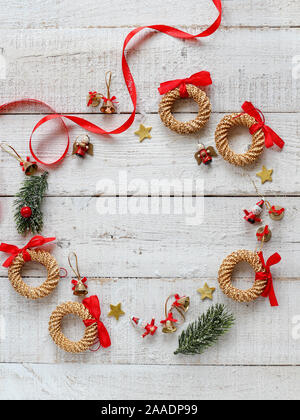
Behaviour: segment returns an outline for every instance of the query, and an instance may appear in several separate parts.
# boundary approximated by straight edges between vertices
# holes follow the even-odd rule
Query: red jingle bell
[[[26,206],[27,207],[23,207],[20,211],[21,216],[25,218],[30,218],[32,214],[32,209],[30,207]]]

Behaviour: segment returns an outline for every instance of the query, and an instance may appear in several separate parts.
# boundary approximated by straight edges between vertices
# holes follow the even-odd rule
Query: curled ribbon
[[[158,89],[160,94],[162,95],[179,87],[180,95],[183,98],[188,98],[189,96],[186,87],[187,84],[191,84],[197,86],[207,86],[212,84],[210,73],[206,71],[202,71],[195,74],[188,78],[184,79],[179,79],[162,83]]]
[[[272,206],[270,210],[269,209],[269,214],[272,214],[281,215],[283,212],[284,214],[285,208],[282,208],[279,210],[276,209],[275,206]]]
[[[100,319],[101,311],[98,297],[96,296],[92,296],[88,298],[87,298],[82,301],[83,305],[87,308],[93,318],[94,319],[87,319],[83,321],[86,327],[87,327],[95,323],[97,324],[98,333],[98,337],[100,345],[104,348],[110,347],[111,346],[111,342],[110,337],[106,328]]]
[[[254,107],[252,103],[246,101],[242,106],[243,111],[253,117],[258,122],[252,125],[249,130],[251,134],[255,134],[258,130],[262,129],[265,135],[265,144],[267,148],[271,147],[275,144],[281,149],[284,147],[285,143],[270,127],[265,124],[265,117],[261,111]]]
[[[56,239],[55,237],[49,238],[45,238],[42,236],[39,235],[35,236],[22,248],[21,249],[14,245],[3,243],[0,246],[0,251],[10,254],[12,255],[3,263],[3,267],[7,267],[6,268],[10,266],[17,255],[22,253],[23,258],[26,262],[31,260],[31,258],[28,252],[27,251],[28,249],[38,247],[43,245]]]
[[[73,280],[71,282],[74,286],[73,285],[72,290],[75,290],[75,287],[78,283],[78,280],[71,279]],[[87,288],[87,285],[85,283],[87,282],[87,278],[85,276],[81,281]]]
[[[270,271],[270,267],[280,262],[281,260],[281,256],[277,253],[275,253],[268,259],[266,265],[265,263],[262,252],[259,252],[258,254],[262,264],[265,271],[256,273],[256,280],[267,280],[267,284],[262,296],[266,298],[269,297],[270,303],[272,307],[277,306],[279,306],[275,293],[273,284],[273,280],[272,275]]]
[[[269,233],[269,229],[268,225],[266,225],[262,233],[257,232],[256,235],[258,239],[258,241],[262,241],[264,237],[268,235]]]
[[[138,27],[130,32],[125,39],[122,52],[122,70],[124,78],[133,106],[133,110],[129,118],[119,127],[111,131],[107,131],[84,119],[76,116],[60,115],[55,113],[44,117],[36,124],[30,136],[29,145],[30,151],[34,159],[41,164],[46,165],[52,165],[61,162],[67,154],[69,147],[69,135],[68,130],[63,120],[64,118],[69,120],[83,128],[85,130],[100,135],[111,135],[123,133],[125,131],[132,125],[135,119],[137,104],[137,93],[135,83],[127,61],[125,53],[127,46],[134,36],[145,29],[149,29],[158,31],[174,38],[188,40],[207,37],[217,31],[221,23],[222,17],[222,4],[221,0],[212,0],[218,11],[218,16],[214,22],[205,30],[197,35],[193,35],[166,25],[155,25]],[[32,147],[32,138],[37,129],[46,122],[57,118],[61,120],[66,131],[67,139],[67,145],[65,151],[59,159],[50,163],[43,162],[42,160],[38,159]],[[40,101],[32,99],[25,99],[0,106],[0,111],[9,105],[23,102],[31,102],[45,105],[53,111],[49,106]]]
[[[146,331],[145,332],[142,336],[144,338],[150,334],[152,336],[154,335],[157,329],[157,326],[155,326],[155,319],[152,319],[151,323],[148,323],[145,328]]]
[[[165,324],[169,321],[175,323],[179,321],[175,319],[174,320],[172,312],[169,312],[168,317],[164,320],[161,321],[161,324]]]

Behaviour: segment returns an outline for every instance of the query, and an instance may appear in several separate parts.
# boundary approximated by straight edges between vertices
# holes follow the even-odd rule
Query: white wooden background
[[[71,299],[70,278],[63,280],[52,295],[41,301],[27,301],[12,290],[7,278],[7,270],[1,267],[0,324],[0,398],[68,399],[76,397],[105,399],[186,398],[232,398],[237,399],[300,398],[300,340],[293,339],[293,318],[300,314],[299,303],[300,202],[299,151],[300,121],[299,116],[300,80],[292,77],[293,57],[300,55],[300,8],[298,0],[223,0],[224,16],[222,28],[211,38],[195,42],[185,42],[147,31],[132,42],[128,58],[138,89],[138,117],[130,130],[122,135],[108,138],[92,136],[96,156],[81,161],[68,157],[60,167],[50,170],[49,189],[45,204],[45,236],[57,235],[57,244],[50,247],[62,267],[66,267],[69,250],[78,252],[82,274],[89,276],[89,292],[99,295],[105,323],[112,336],[111,349],[76,356],[67,354],[56,347],[48,335],[47,326],[50,314],[57,304]],[[103,126],[112,128],[123,122],[132,109],[121,73],[121,47],[126,34],[138,25],[163,23],[177,26],[196,34],[217,16],[210,0],[188,0],[182,8],[182,1],[170,0],[36,1],[0,0],[0,48],[7,64],[6,77],[0,80],[0,103],[24,97],[34,97],[47,102],[59,112],[77,114]],[[217,272],[222,259],[234,249],[255,247],[255,228],[243,222],[242,209],[251,207],[257,199],[248,175],[254,177],[263,164],[274,169],[274,182],[259,187],[271,202],[287,207],[286,218],[278,223],[266,219],[273,231],[273,240],[266,247],[266,256],[278,250],[284,260],[273,271],[280,308],[271,308],[265,298],[244,306],[226,298],[217,286]],[[184,178],[205,179],[205,222],[197,227],[186,225],[183,216],[163,215],[98,215],[95,203],[115,194],[113,190],[100,191],[96,182],[105,177],[118,182],[120,170],[127,172],[129,183],[138,178],[143,180]],[[200,356],[173,356],[178,336],[157,336],[143,341],[129,324],[128,315],[162,319],[164,299],[173,292],[190,295],[192,300],[188,321],[193,320],[212,303],[201,301],[196,290],[206,282],[217,288],[213,302],[225,302],[236,317],[236,325],[216,346]],[[238,111],[243,100],[250,100],[264,111],[268,122],[286,141],[285,151],[268,150],[254,167],[243,170],[234,168],[218,157],[210,170],[198,167],[193,157],[199,137],[207,144],[213,144],[214,129],[224,113]],[[159,98],[156,90],[160,82],[189,75],[204,68],[211,71],[214,83],[208,91],[214,111],[210,123],[198,136],[181,137],[163,127],[157,114]],[[13,160],[1,152],[0,178],[1,240],[21,246],[25,241],[17,235],[10,206],[24,176]],[[0,139],[14,145],[19,152],[26,155],[28,138],[43,109],[12,109],[0,118]],[[86,93],[92,89],[103,90],[105,70],[114,71],[112,91],[120,100],[119,115],[104,117],[85,106]],[[50,160],[63,148],[63,138],[53,123],[38,132],[38,141],[49,141],[40,153]],[[83,330],[80,320],[65,319],[64,330],[71,338],[79,338]],[[254,275],[247,266],[241,265],[236,275],[237,284],[245,287],[250,285]],[[140,122],[152,127],[152,139],[140,144],[134,133]],[[29,264],[25,274],[31,284],[39,284],[44,275],[40,267]],[[109,305],[121,302],[127,315],[118,321],[107,317]],[[176,109],[183,120],[192,117],[197,109],[188,101]],[[243,150],[249,141],[249,135],[243,130],[237,130],[235,144],[236,150]],[[148,191],[132,182],[123,195],[144,197]],[[173,196],[202,194],[195,186],[184,191],[177,185]],[[79,127],[70,126],[71,138],[83,132]]]

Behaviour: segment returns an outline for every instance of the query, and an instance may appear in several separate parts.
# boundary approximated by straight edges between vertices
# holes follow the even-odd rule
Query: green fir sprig
[[[210,307],[207,312],[202,314],[198,319],[198,320],[188,325],[187,329],[180,334],[179,341],[179,346],[174,354],[183,354],[187,355],[200,354],[204,352],[204,350],[213,345],[218,341],[219,337],[226,333],[234,323],[235,320],[233,314],[227,312],[226,307],[222,304],[217,304]]]
[[[26,177],[19,192],[17,194],[14,202],[15,212],[14,217],[19,235],[20,234],[25,234],[30,231],[34,234],[41,233],[43,226],[43,214],[41,210],[41,206],[44,195],[48,187],[47,179],[48,177],[48,172],[44,172],[41,176],[32,176]],[[21,215],[21,209],[25,207],[30,207],[32,213],[30,217],[26,218]]]

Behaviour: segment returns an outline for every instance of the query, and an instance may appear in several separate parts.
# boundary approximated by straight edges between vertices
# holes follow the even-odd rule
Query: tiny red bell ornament
[[[260,216],[263,210],[263,209],[265,202],[264,200],[260,200],[250,211],[244,210],[245,215],[244,218],[246,221],[252,224],[255,224],[255,222],[261,222],[261,219],[257,216]]]
[[[90,143],[90,139],[88,135],[84,135],[82,136],[78,136],[76,139],[76,140],[73,145],[73,152],[72,154],[77,156],[81,158],[83,158],[87,152],[89,155],[93,155],[93,144]]]
[[[112,72],[108,70],[105,77],[106,81],[107,93],[107,97],[106,97],[102,95],[103,103],[100,109],[101,112],[105,114],[114,114],[116,111],[115,106],[118,102],[115,100],[118,99],[114,96],[111,97],[110,90],[111,81],[112,77]]]
[[[203,163],[205,165],[210,165],[212,162],[212,157],[217,157],[217,154],[215,150],[212,146],[210,146],[207,148],[202,144],[198,144],[198,150],[195,155],[195,159],[197,160],[199,166],[200,165]]]
[[[24,218],[30,218],[32,214],[32,209],[30,207],[26,206],[24,207],[22,207],[22,209],[20,211],[21,216]]]

